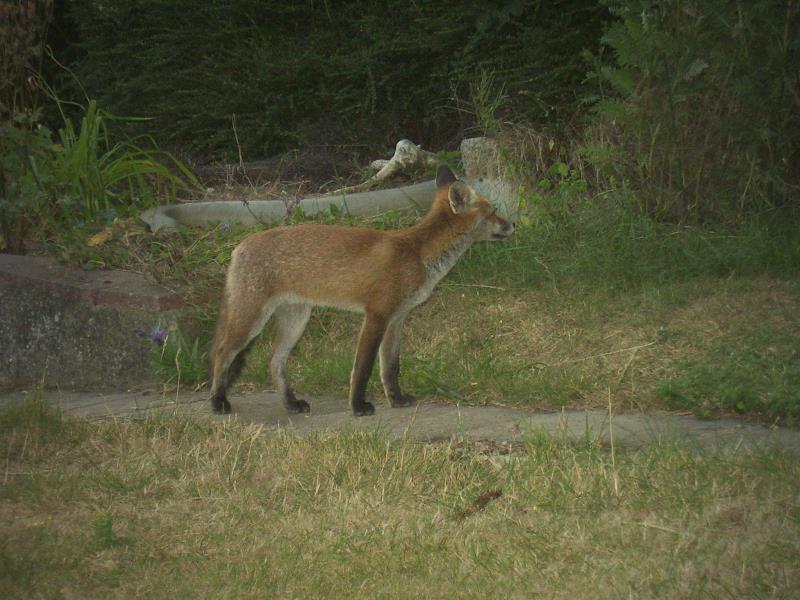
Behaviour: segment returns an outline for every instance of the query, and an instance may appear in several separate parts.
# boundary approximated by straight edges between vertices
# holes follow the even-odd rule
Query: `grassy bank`
[[[800,219],[795,213],[776,211],[727,229],[687,227],[658,223],[614,204],[589,203],[568,189],[557,198],[529,197],[519,230],[510,242],[475,245],[440,285],[429,302],[412,314],[404,341],[401,382],[416,395],[472,403],[514,404],[542,409],[606,407],[610,392],[617,410],[677,410],[709,418],[722,414],[743,414],[771,422],[794,425],[800,418],[800,257]],[[153,235],[130,223],[111,228],[109,242],[89,249],[80,238],[62,248],[69,261],[91,267],[121,266],[146,272],[169,285],[186,286],[188,302],[194,306],[193,321],[181,335],[173,335],[160,359],[168,379],[177,380],[176,363],[183,383],[205,380],[205,350],[209,343],[225,267],[235,244],[250,231],[221,225],[208,231],[191,230]],[[361,317],[332,310],[317,310],[288,367],[299,393],[345,396]],[[241,383],[258,387],[271,387],[267,368],[271,339],[269,328],[250,353]],[[380,219],[358,220],[340,216],[332,221],[387,228],[407,225],[410,219],[389,215]],[[379,398],[382,392],[375,376],[370,391]]]
[[[132,423],[66,421],[35,402],[0,414],[0,450],[5,472],[0,492],[0,593],[5,597],[205,597],[213,594],[223,597],[566,597],[791,597],[800,589],[800,504],[800,473],[796,459],[784,454],[696,453],[674,444],[614,452],[592,445],[575,447],[535,438],[513,454],[488,453],[464,444],[423,445],[410,442],[388,443],[380,434],[333,434],[302,438],[235,423],[209,424],[171,418]]]

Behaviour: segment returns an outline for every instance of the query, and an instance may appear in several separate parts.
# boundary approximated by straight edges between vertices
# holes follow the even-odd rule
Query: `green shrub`
[[[0,124],[0,180],[4,200],[0,205],[0,231],[6,251],[22,253],[26,236],[32,225],[46,225],[45,229],[70,235],[80,226],[114,218],[157,203],[159,194],[172,199],[178,187],[185,188],[196,182],[194,177],[183,164],[168,153],[136,145],[135,141],[112,142],[107,123],[110,117],[90,100],[77,128],[65,115],[64,126],[58,133],[59,143],[54,143],[52,133],[33,118],[19,116],[13,121]]]
[[[38,184],[32,166],[33,162],[46,156],[51,151],[50,132],[43,128],[35,128],[28,123],[17,121],[0,122],[0,192],[2,196],[0,203],[0,250],[13,253],[22,253],[24,249],[24,241],[30,228],[35,222],[35,216],[46,201],[46,195]]]
[[[763,0],[748,3],[713,0],[705,2],[651,2],[647,0],[604,0],[619,20],[611,23],[602,40],[614,53],[614,64],[597,65],[592,75],[599,80],[603,93],[595,107],[604,125],[598,128],[587,153],[605,173],[630,182],[640,192],[641,209],[661,217],[688,221],[735,220],[755,209],[795,201],[800,177],[800,80],[796,74],[800,58],[800,5]]]
[[[0,7],[0,236],[0,251],[22,252],[26,234],[32,223],[31,214],[42,197],[32,173],[29,159],[41,156],[49,147],[49,132],[39,128],[40,110],[39,87],[34,83],[42,60],[45,35],[50,18],[52,2],[48,0],[4,3]]]
[[[40,89],[32,82],[41,69],[47,31],[51,18],[53,4],[52,0],[30,0],[26,2],[4,2],[0,7],[0,122],[16,121],[20,126],[19,117],[25,117],[29,122],[34,120],[39,104]]]

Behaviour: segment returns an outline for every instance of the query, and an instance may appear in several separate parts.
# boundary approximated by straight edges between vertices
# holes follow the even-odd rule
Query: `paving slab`
[[[535,436],[546,435],[573,442],[587,441],[609,445],[613,437],[614,444],[621,447],[638,447],[654,442],[684,441],[700,447],[729,449],[756,448],[768,449],[781,448],[800,455],[800,430],[793,428],[773,428],[732,419],[702,420],[686,415],[650,414],[616,414],[610,419],[607,413],[600,411],[569,411],[550,413],[494,406],[466,406],[419,401],[418,406],[394,409],[379,403],[374,416],[357,418],[350,413],[345,399],[320,398],[311,400],[312,413],[300,415],[287,415],[275,393],[266,391],[232,395],[230,399],[234,412],[230,415],[214,415],[211,411],[207,392],[182,391],[165,393],[149,390],[109,393],[44,390],[33,392],[18,391],[0,395],[0,410],[41,392],[45,401],[71,416],[92,419],[141,419],[154,415],[182,414],[218,422],[230,420],[263,425],[267,431],[281,429],[301,435],[324,431],[381,430],[391,439],[409,438],[426,442],[456,439],[503,444],[521,444]]]

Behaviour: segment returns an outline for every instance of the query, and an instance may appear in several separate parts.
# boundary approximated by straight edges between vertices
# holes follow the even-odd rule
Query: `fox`
[[[399,384],[401,331],[410,312],[428,299],[437,284],[475,241],[508,239],[516,225],[499,214],[495,206],[456,176],[450,167],[441,164],[436,173],[436,196],[428,213],[412,227],[387,231],[368,228],[315,224],[283,226],[250,234],[233,251],[227,273],[215,335],[209,355],[211,374],[211,403],[213,412],[224,414],[232,412],[226,395],[247,347],[272,317],[277,331],[269,366],[272,379],[288,413],[309,413],[310,403],[296,397],[284,371],[290,353],[303,334],[314,306],[346,310],[364,314],[350,377],[349,405],[355,417],[374,415],[375,407],[365,396],[377,354],[381,380],[390,407],[414,406],[416,397],[402,392]]]

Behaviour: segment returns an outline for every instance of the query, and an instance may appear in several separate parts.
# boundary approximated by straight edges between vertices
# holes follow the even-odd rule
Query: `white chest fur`
[[[425,263],[427,277],[423,284],[412,294],[408,297],[404,303],[409,310],[426,301],[430,296],[434,288],[439,282],[454,266],[466,250],[472,244],[472,239],[464,238],[440,255]]]

